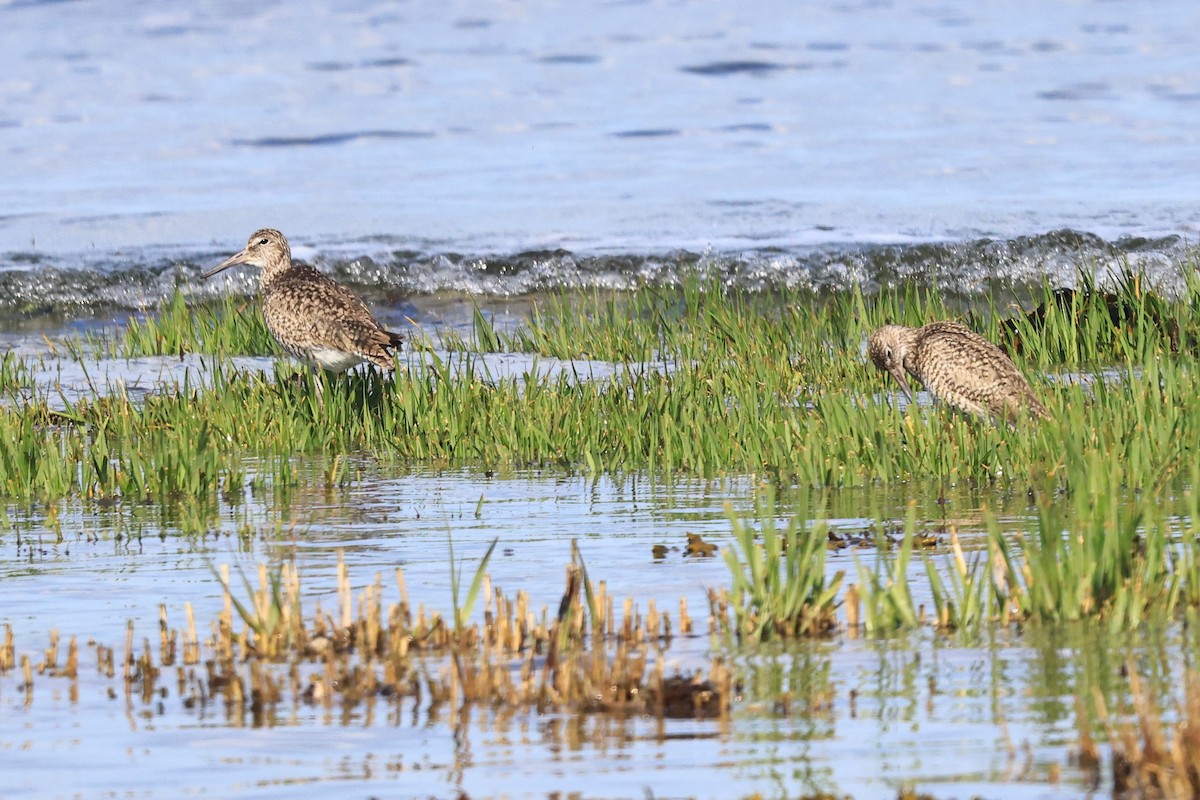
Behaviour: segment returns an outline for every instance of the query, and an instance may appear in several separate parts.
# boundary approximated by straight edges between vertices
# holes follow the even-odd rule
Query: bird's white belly
[[[356,354],[337,349],[317,347],[306,351],[302,356],[312,367],[319,367],[330,372],[342,372],[355,366],[365,361],[362,357]]]

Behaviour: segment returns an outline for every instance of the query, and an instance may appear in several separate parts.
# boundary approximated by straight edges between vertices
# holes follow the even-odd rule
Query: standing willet
[[[918,328],[888,324],[872,333],[868,341],[868,355],[876,367],[893,375],[910,402],[914,397],[904,373],[916,377],[935,398],[963,412],[982,417],[990,416],[1014,425],[1020,415],[1026,413],[1038,418],[1049,418],[1048,412],[1034,394],[1027,380],[1003,351],[962,324],[948,321],[931,323]]]
[[[394,364],[390,350],[401,346],[402,336],[386,329],[376,320],[362,300],[348,289],[311,267],[292,263],[289,244],[283,234],[273,229],[261,229],[254,233],[243,250],[203,273],[205,279],[235,265],[245,264],[260,267],[263,311],[267,326],[273,337],[286,352],[315,369],[319,367],[332,372],[340,372],[367,361],[385,370],[393,370]]]

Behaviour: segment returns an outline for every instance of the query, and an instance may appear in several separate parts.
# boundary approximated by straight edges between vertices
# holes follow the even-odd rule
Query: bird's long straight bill
[[[915,398],[902,368],[891,373],[899,385],[904,394],[910,403],[915,403]]]
[[[219,264],[207,270],[201,274],[201,278],[206,279],[215,275],[230,267],[241,264],[247,263],[248,254],[244,250],[227,259]]]

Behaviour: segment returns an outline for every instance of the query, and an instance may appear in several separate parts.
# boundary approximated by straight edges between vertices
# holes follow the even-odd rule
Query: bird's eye
[[[260,245],[265,245],[268,243],[268,239],[264,237],[264,238],[260,239],[258,243]]]

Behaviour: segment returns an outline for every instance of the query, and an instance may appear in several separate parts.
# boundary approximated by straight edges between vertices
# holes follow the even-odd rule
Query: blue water
[[[714,6],[700,2],[213,3],[182,6],[127,1],[0,3],[0,254],[81,255],[116,260],[161,249],[219,253],[237,248],[252,229],[269,224],[321,249],[374,240],[422,252],[513,253],[532,248],[564,248],[576,253],[741,250],[1034,235],[1066,226],[1104,236],[1179,234],[1195,238],[1200,78],[1194,31],[1200,28],[1200,7],[1186,0],[1134,2],[802,2],[771,0]]]

